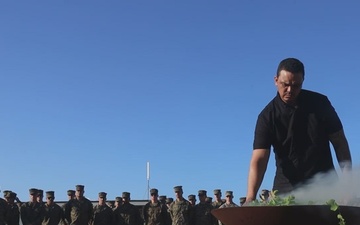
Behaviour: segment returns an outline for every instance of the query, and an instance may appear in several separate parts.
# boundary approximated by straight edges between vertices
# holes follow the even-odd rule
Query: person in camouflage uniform
[[[4,225],[5,223],[5,215],[7,203],[6,200],[5,200],[2,198],[0,198],[0,225]],[[6,194],[6,193],[4,190],[4,198]]]
[[[143,220],[142,220],[140,212],[136,206],[130,203],[130,193],[128,192],[123,192],[122,194],[123,204],[114,211],[114,224],[117,225],[143,225]]]
[[[76,198],[69,201],[65,208],[65,217],[67,221],[70,225],[88,225],[93,215],[93,206],[90,200],[89,200],[85,197],[84,196],[84,185],[77,185],[76,188],[75,197]]]
[[[226,196],[226,200],[225,203],[220,206],[219,209],[224,208],[234,207],[238,207],[238,205],[233,202],[233,192],[231,191],[226,191],[225,196]],[[223,225],[221,221],[218,221],[218,223],[219,225]]]
[[[172,223],[171,215],[170,214],[169,209],[172,202],[174,201],[173,198],[169,197],[170,198],[166,198],[165,203],[167,210],[167,214],[166,225],[171,225]]]
[[[167,207],[163,204],[158,201],[158,190],[156,189],[151,189],[150,192],[151,199],[143,208],[143,217],[145,224],[146,225],[166,225],[167,217]]]
[[[246,197],[241,197],[239,198],[240,204],[240,206],[243,206],[244,205],[246,201]]]
[[[190,203],[192,207],[193,205],[193,208],[196,204],[196,196],[194,194],[190,194],[189,196],[188,194],[188,200]]]
[[[17,195],[16,193],[9,191],[11,192],[7,192],[5,196],[7,204],[6,203],[5,212],[4,216],[5,214],[4,221],[5,219],[5,224],[10,225],[19,225],[20,214],[20,210],[18,204],[15,203],[15,199],[16,199]]]
[[[233,192],[231,191],[226,191],[225,196],[226,196],[226,200],[224,204],[223,204],[218,208],[225,208],[234,207],[238,207],[238,205],[233,202]]]
[[[61,222],[62,224],[66,225],[63,209],[57,204],[54,202],[55,196],[54,191],[47,191],[46,194],[46,203],[44,203],[44,214],[42,222],[42,225],[57,225]]]
[[[166,195],[162,195],[158,197],[158,199],[160,203],[165,205],[166,203],[167,196]]]
[[[187,200],[183,198],[183,191],[182,186],[175,186],[174,188],[176,199],[170,205],[169,210],[172,221],[172,225],[192,225],[193,209],[191,205]]]
[[[113,220],[113,212],[111,208],[106,204],[107,195],[108,194],[104,192],[100,192],[98,195],[98,203],[95,207],[94,205],[93,213],[94,211],[92,222],[91,224],[94,225],[111,225]]]
[[[44,191],[40,189],[36,189],[38,190],[37,197],[37,202],[39,202],[41,206],[44,206],[45,204],[44,200],[43,202]]]
[[[212,205],[212,197],[206,197],[205,200],[206,202]]]
[[[122,197],[116,197],[115,200],[113,211],[114,211],[119,207],[121,206],[123,202]]]
[[[23,225],[40,225],[42,221],[43,217],[43,207],[37,202],[37,198],[38,190],[34,188],[30,188],[29,191],[30,197],[30,201],[23,203],[20,209],[21,219]]]
[[[204,190],[199,190],[198,192],[199,202],[198,204],[194,206],[194,215],[193,224],[196,225],[215,225],[217,224],[217,220],[212,216],[211,211],[213,209],[214,209],[210,202],[206,202],[207,192]]]
[[[221,189],[216,189],[213,191],[215,199],[212,203],[212,206],[216,209],[220,207],[224,202],[221,198],[222,196]]]
[[[65,217],[65,221],[68,225],[69,224],[71,223],[70,218],[67,217],[65,213],[65,210],[68,204],[70,204],[71,200],[74,199],[75,199],[75,190],[67,190],[67,194],[68,200],[65,204],[62,205],[62,208],[64,212]]]

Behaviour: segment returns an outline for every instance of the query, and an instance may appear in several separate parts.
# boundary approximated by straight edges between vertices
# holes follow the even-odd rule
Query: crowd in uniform
[[[77,185],[75,190],[67,190],[68,201],[61,206],[55,203],[55,195],[54,191],[49,191],[45,192],[46,201],[43,201],[44,191],[39,189],[31,188],[29,191],[30,200],[24,203],[19,200],[16,193],[10,190],[4,191],[4,199],[0,197],[0,225],[19,225],[20,221],[25,225],[56,225],[60,224],[65,225],[222,225],[211,213],[211,210],[219,208],[241,206],[245,201],[245,197],[240,198],[240,205],[233,202],[233,191],[226,191],[225,195],[226,199],[222,199],[222,194],[220,189],[214,189],[214,202],[211,197],[207,197],[207,190],[199,190],[197,195],[200,202],[196,204],[196,195],[190,194],[186,200],[183,196],[183,191],[182,186],[174,186],[175,198],[167,197],[163,195],[159,196],[159,191],[155,188],[150,190],[150,200],[143,206],[141,210],[136,206],[130,203],[130,192],[123,192],[121,197],[116,197],[114,201],[107,201],[107,193],[101,191],[98,195],[98,203],[94,206],[92,202],[84,196],[84,185]]]

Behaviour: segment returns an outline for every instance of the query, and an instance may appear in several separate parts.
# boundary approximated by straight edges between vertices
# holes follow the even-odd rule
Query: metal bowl
[[[330,206],[326,205],[295,205],[293,206],[247,206],[216,209],[212,210],[212,214],[225,225],[339,225],[339,220],[337,216],[339,212],[345,220],[346,225],[360,225],[360,207],[348,206],[339,206],[339,211],[338,213],[330,210]]]

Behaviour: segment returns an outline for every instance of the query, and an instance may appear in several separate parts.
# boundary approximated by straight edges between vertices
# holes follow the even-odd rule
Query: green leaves
[[[277,192],[276,190],[269,192],[269,198],[265,200],[261,201],[255,200],[248,205],[253,206],[283,206],[296,205],[295,196],[291,195],[285,197],[281,197],[277,196]],[[326,205],[330,206],[330,210],[336,212],[338,212],[337,217],[339,221],[339,225],[346,225],[345,220],[339,211],[339,206],[334,199],[331,199],[326,202]],[[311,201],[307,204],[312,205],[316,204],[316,202]]]

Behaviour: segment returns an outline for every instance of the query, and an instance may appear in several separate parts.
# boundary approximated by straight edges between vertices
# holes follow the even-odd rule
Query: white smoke
[[[308,184],[302,187],[291,193],[291,194],[295,196],[295,202],[302,204],[307,204],[312,201],[315,204],[324,204],[331,199],[334,199],[339,205],[360,206],[360,167],[356,167],[350,171],[338,172],[338,176],[334,175],[334,173],[323,174],[319,174],[312,179]]]

